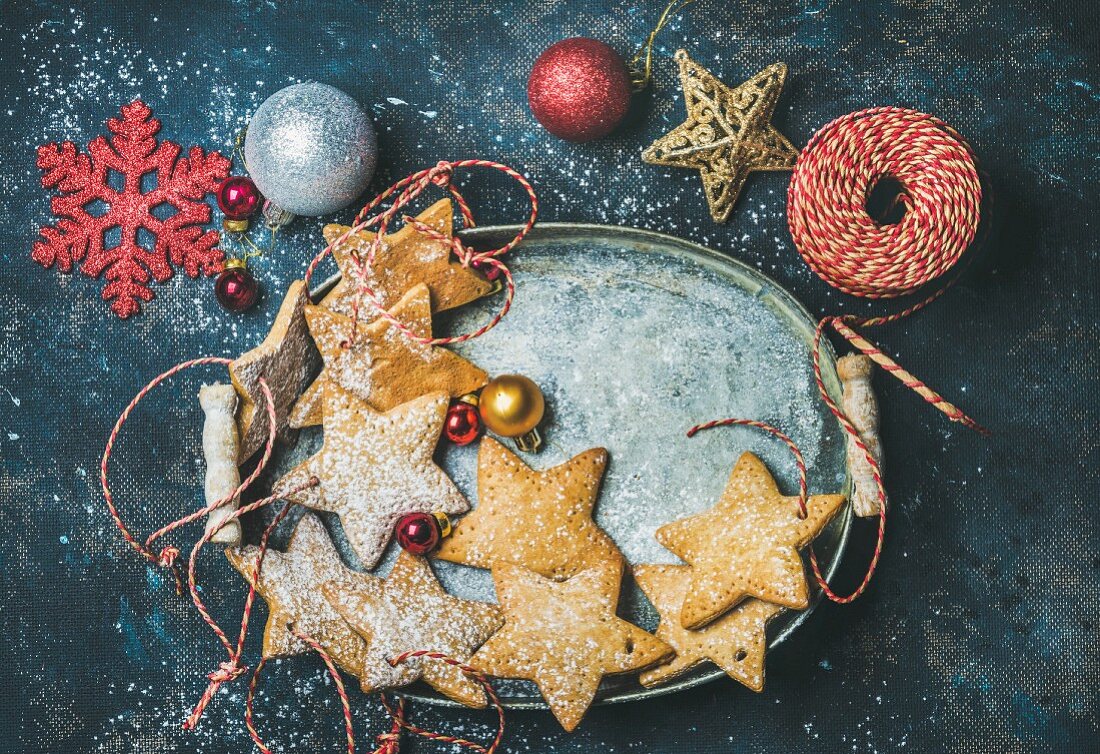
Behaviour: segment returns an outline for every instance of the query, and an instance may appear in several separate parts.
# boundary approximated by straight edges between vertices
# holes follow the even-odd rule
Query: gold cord
[[[652,77],[652,58],[653,48],[657,36],[664,27],[678,14],[696,0],[672,0],[665,8],[656,25],[650,33],[645,41],[628,63],[630,73],[633,91],[641,91],[649,85]]]
[[[269,226],[270,236],[266,249],[259,246],[247,235],[247,231],[227,234],[244,252],[239,258],[243,261],[257,257],[261,257],[266,253],[272,252],[275,246],[278,228]],[[247,125],[239,131],[234,140],[230,159],[238,161],[245,171],[249,172],[244,155],[243,148],[247,132]]]

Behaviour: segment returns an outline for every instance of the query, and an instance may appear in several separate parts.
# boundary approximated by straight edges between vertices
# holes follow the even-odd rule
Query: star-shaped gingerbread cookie
[[[285,552],[269,549],[264,554],[257,590],[268,604],[269,614],[263,637],[262,657],[269,658],[301,654],[310,650],[309,646],[287,629],[289,625],[310,636],[321,644],[339,666],[356,675],[363,672],[368,645],[330,605],[321,591],[323,584],[343,584],[355,574],[344,566],[320,520],[313,514],[307,512],[298,523]],[[252,579],[259,550],[256,546],[226,548],[225,553],[232,566],[248,580]]]
[[[767,648],[766,628],[769,621],[784,609],[779,606],[753,599],[745,600],[720,617],[697,631],[690,631],[681,626],[681,610],[684,596],[691,582],[691,568],[687,566],[665,565],[638,565],[633,568],[633,577],[661,616],[656,636],[673,647],[677,655],[669,661],[645,671],[638,678],[646,687],[657,685],[686,673],[703,662],[712,661],[732,678],[755,691],[762,691],[764,682],[764,661]]]
[[[454,308],[487,295],[494,289],[492,283],[475,271],[464,267],[453,257],[450,245],[422,233],[410,223],[395,232],[386,236],[368,271],[368,281],[385,309],[390,309],[410,288],[419,283],[426,283],[431,293],[431,309],[436,312]],[[357,258],[365,262],[370,245],[376,237],[376,233],[364,231],[354,234],[333,248],[333,254],[343,278],[322,301],[323,306],[350,317],[359,282]],[[452,234],[452,206],[449,199],[441,199],[416,217],[419,221],[448,236]],[[331,224],[322,229],[326,242],[331,244],[349,230],[348,226]],[[375,316],[370,302],[365,300],[360,305],[359,317],[364,321],[373,320]]]
[[[786,78],[787,68],[783,63],[773,64],[738,86],[729,88],[707,70],[689,58],[684,49],[676,52],[687,115],[685,122],[657,140],[642,153],[642,160],[650,164],[699,169],[712,217],[717,223],[726,222],[750,171],[791,170],[797,161],[798,151],[770,122]]]
[[[365,568],[372,569],[381,557],[397,520],[406,513],[441,511],[453,516],[469,509],[467,501],[433,458],[450,400],[444,392],[424,395],[384,413],[374,412],[364,400],[331,383],[325,389],[323,445],[318,453],[295,467],[275,485],[274,493],[309,507],[338,514],[350,544]],[[294,493],[288,491],[307,483],[314,476],[320,484]]]
[[[574,730],[593,700],[603,676],[642,669],[671,656],[672,649],[661,640],[615,615],[623,565],[618,564],[585,570],[563,582],[555,582],[519,566],[503,563],[494,566],[492,573],[497,595],[505,616],[505,625],[480,648],[469,664],[496,677],[533,680],[553,713],[567,731]]]
[[[383,581],[369,575],[328,585],[322,590],[332,606],[370,645],[360,678],[364,692],[403,686],[421,679],[446,696],[470,707],[485,707],[487,701],[483,687],[458,668],[436,659],[415,658],[395,667],[388,662],[406,651],[424,650],[441,653],[463,663],[504,623],[501,611],[496,605],[461,599],[447,593],[437,580],[426,560],[402,551],[388,576]]]
[[[748,596],[792,609],[802,609],[808,606],[809,591],[804,567],[799,550],[809,544],[840,509],[845,499],[843,495],[816,495],[808,498],[806,519],[798,518],[798,497],[783,497],[764,463],[751,453],[745,451],[737,461],[719,501],[709,510],[662,526],[655,533],[660,543],[692,566],[692,576],[680,614],[683,628],[696,629],[721,615]]]
[[[260,378],[265,379],[273,396],[277,423],[277,435],[280,440],[291,441],[295,433],[286,423],[292,405],[318,367],[319,358],[309,334],[303,312],[309,301],[304,281],[295,281],[290,286],[269,332],[261,344],[237,358],[229,366],[231,380],[241,399],[238,417],[238,434],[240,438],[239,462],[244,462],[264,445],[268,436],[267,403],[260,386]]]
[[[494,439],[486,437],[481,440],[478,456],[478,507],[455,525],[452,535],[444,540],[435,555],[441,559],[484,568],[494,567],[501,562],[518,564],[546,577],[559,580],[568,578],[586,568],[621,563],[623,557],[612,540],[593,520],[592,513],[608,457],[604,448],[593,448],[556,467],[543,471],[532,470],[520,458]]]
[[[305,318],[325,364],[320,375],[301,396],[291,412],[289,422],[294,428],[321,424],[323,387],[327,382],[334,382],[361,398],[377,411],[386,411],[415,397],[433,392],[445,392],[453,398],[475,391],[487,382],[489,376],[473,364],[445,348],[423,344],[409,338],[385,319],[380,318],[367,325],[361,325],[355,341],[345,348],[342,344],[350,338],[353,319],[319,306],[307,306]],[[426,285],[418,284],[405,294],[389,312],[419,336],[431,338],[432,334],[430,294]]]

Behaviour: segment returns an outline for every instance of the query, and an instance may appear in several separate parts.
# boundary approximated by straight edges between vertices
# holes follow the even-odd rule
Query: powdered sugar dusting
[[[338,664],[354,674],[361,672],[367,645],[326,601],[321,592],[322,584],[344,583],[352,574],[343,564],[320,520],[315,515],[307,514],[299,520],[286,552],[270,549],[265,553],[257,588],[269,605],[270,617],[264,633],[264,657],[273,657],[299,654],[309,651],[309,646],[287,629],[291,622],[297,630],[313,637],[327,649]],[[259,552],[255,545],[238,549],[227,549],[227,555],[236,568],[251,579]]]
[[[388,662],[407,650],[425,650],[439,652],[463,662],[502,624],[501,611],[494,605],[459,599],[447,594],[435,578],[426,560],[404,552],[396,561],[391,572],[384,581],[365,574],[354,580],[349,587],[342,582],[324,590],[331,603],[359,632],[371,640],[361,681],[365,690],[406,685],[422,677],[440,692],[471,704],[482,704],[485,696],[479,685],[451,666],[429,659],[415,658],[395,668]]]
[[[757,277],[732,277],[725,266],[676,257],[676,242],[625,231],[620,241],[604,230],[576,231],[544,226],[509,257],[518,287],[514,308],[499,326],[484,336],[451,348],[493,374],[518,372],[534,378],[547,397],[547,416],[541,428],[547,445],[539,455],[522,454],[523,461],[542,471],[596,445],[608,448],[611,460],[596,506],[596,519],[632,563],[678,562],[652,535],[659,526],[709,508],[718,500],[739,451],[749,448],[767,462],[785,495],[797,492],[797,476],[787,448],[753,429],[728,427],[686,439],[685,430],[696,422],[726,416],[747,416],[772,421],[790,434],[806,453],[812,493],[837,492],[844,480],[844,439],[817,395],[810,364],[811,323],[783,292],[763,286]],[[436,574],[452,595],[494,601],[494,588],[487,570],[437,561]],[[477,446],[459,447],[443,445],[439,461],[457,485],[477,506]],[[436,336],[465,332],[483,323],[501,305],[498,296],[435,317]],[[658,616],[628,578],[619,612],[626,618],[652,631]],[[526,701],[538,696],[532,684],[504,680],[496,685],[504,696]],[[833,524],[816,544],[826,570],[841,527]],[[605,681],[605,688],[638,689],[634,678]],[[800,613],[787,613],[775,620],[777,632],[785,631]],[[299,457],[319,440],[316,431],[294,453]]]
[[[447,476],[432,460],[448,404],[448,396],[439,393],[421,397],[384,414],[378,413],[347,391],[331,385],[326,388],[325,403],[326,434],[321,451],[294,470],[278,484],[281,489],[288,489],[317,475],[321,486],[296,497],[305,504],[338,514],[352,547],[364,566],[372,569],[382,554],[398,518],[405,513],[442,511],[449,514],[463,513],[468,509],[467,501]]]
[[[542,429],[547,448],[526,460],[539,470],[559,463],[596,444],[607,448],[611,459],[596,507],[596,519],[632,563],[678,562],[653,539],[658,526],[711,507],[720,495],[739,451],[751,449],[766,462],[786,494],[797,492],[797,476],[787,448],[750,428],[721,429],[687,439],[684,432],[696,422],[733,415],[767,420],[782,428],[800,445],[807,459],[811,492],[835,493],[844,483],[843,437],[818,397],[810,362],[808,323],[791,310],[780,292],[761,287],[753,280],[734,281],[719,269],[659,252],[655,241],[563,237],[562,241],[527,241],[508,260],[517,273],[517,296],[513,309],[495,330],[454,348],[492,374],[518,372],[533,378],[546,394],[548,408]],[[444,465],[476,506],[474,450],[448,447]],[[462,308],[447,327],[461,332],[484,320],[500,303],[494,298]],[[441,579],[459,590],[467,579],[440,568]]]

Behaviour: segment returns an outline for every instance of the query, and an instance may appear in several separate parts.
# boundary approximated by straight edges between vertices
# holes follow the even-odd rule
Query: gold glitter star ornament
[[[773,64],[735,88],[728,87],[707,70],[689,58],[685,50],[678,50],[676,54],[688,117],[683,123],[654,142],[643,152],[642,159],[649,164],[699,169],[712,218],[721,224],[727,220],[749,173],[753,171],[789,170],[794,167],[799,151],[769,123],[786,78],[787,68],[783,63]]]

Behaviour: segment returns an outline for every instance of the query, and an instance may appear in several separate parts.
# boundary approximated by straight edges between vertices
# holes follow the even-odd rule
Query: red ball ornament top
[[[415,555],[426,555],[437,547],[441,539],[451,533],[451,526],[448,518],[442,513],[436,513],[432,514],[420,512],[405,514],[398,521],[395,527],[395,532],[398,543],[403,549]]]
[[[629,109],[631,94],[631,82],[627,67],[621,56],[606,43],[591,38],[577,37],[560,41],[547,49],[536,60],[528,81],[528,98],[530,107],[537,120],[554,135],[570,141],[583,142],[605,136],[617,127]]]
[[[230,176],[221,183],[216,194],[217,202],[220,209],[229,220],[243,220],[252,216],[260,206],[260,194],[255,184],[250,178],[243,176]]]
[[[238,259],[230,259],[225,262],[224,268],[215,281],[215,296],[222,307],[231,312],[241,312],[247,310],[255,304],[259,295],[259,287],[257,282],[242,260]]]
[[[447,412],[444,427],[444,434],[450,442],[459,446],[465,446],[477,439],[481,432],[482,424],[478,409],[476,396],[466,396],[452,403]]]

